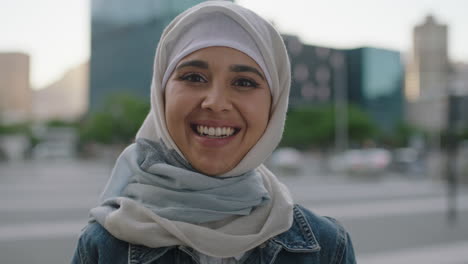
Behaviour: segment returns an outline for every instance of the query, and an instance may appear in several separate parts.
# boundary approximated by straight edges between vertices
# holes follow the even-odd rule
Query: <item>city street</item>
[[[378,178],[357,178],[326,174],[311,170],[308,175],[296,176],[285,176],[279,177],[289,188],[296,201],[319,214],[333,216],[343,223],[352,236],[359,263],[369,264],[402,263],[468,263],[468,188],[460,188],[457,202],[458,216],[453,222],[448,222],[446,193],[444,184],[435,183],[423,178],[388,175]],[[49,264],[68,263],[73,253],[80,230],[86,225],[88,210],[96,204],[99,192],[103,188],[113,164],[109,162],[47,160],[21,163],[0,163],[0,250],[1,262],[6,264],[25,263]]]

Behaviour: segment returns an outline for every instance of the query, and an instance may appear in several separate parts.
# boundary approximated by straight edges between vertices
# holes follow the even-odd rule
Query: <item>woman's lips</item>
[[[230,143],[237,135],[240,130],[240,128],[233,127],[229,126],[210,126],[198,123],[195,123],[190,125],[192,132],[199,143],[204,146],[209,147],[221,147],[226,145]]]
[[[217,126],[219,127],[211,126],[207,126],[194,124],[190,126],[192,130],[197,133],[201,136],[204,136],[212,138],[222,138],[231,136],[237,133],[240,129],[234,127],[226,126]]]

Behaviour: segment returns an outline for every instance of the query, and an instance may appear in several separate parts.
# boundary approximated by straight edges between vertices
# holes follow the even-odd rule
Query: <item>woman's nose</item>
[[[203,100],[201,105],[202,109],[207,109],[216,112],[228,111],[232,109],[233,107],[227,91],[226,90],[222,85],[216,85],[218,86],[214,86],[207,90],[207,92]]]

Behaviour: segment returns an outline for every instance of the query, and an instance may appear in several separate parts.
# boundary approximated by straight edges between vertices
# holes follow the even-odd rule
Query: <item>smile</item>
[[[197,133],[199,135],[204,137],[215,138],[224,138],[232,136],[237,133],[240,129],[232,127],[217,127],[200,125],[193,124],[195,125],[191,125],[193,131]]]

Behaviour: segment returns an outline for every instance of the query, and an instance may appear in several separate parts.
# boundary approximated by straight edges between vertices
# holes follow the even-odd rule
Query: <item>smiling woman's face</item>
[[[170,135],[178,147],[194,168],[203,173],[210,175],[219,175],[227,172],[235,167],[245,155],[257,142],[263,134],[268,124],[271,101],[270,89],[262,71],[255,61],[245,54],[237,50],[225,47],[209,47],[192,53],[180,61],[168,81],[165,90],[165,115],[167,127]]]

